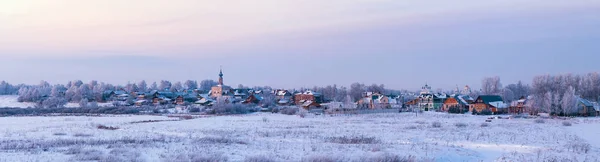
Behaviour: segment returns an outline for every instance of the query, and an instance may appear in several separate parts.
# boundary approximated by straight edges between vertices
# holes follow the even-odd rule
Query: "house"
[[[275,100],[278,105],[282,106],[286,106],[292,104],[293,104],[294,100],[292,93],[287,90],[276,90],[273,92],[275,95]]]
[[[103,100],[106,101],[112,101],[116,99],[116,96],[115,91],[109,90],[107,90],[103,92]]]
[[[577,105],[578,111],[581,116],[593,116],[597,114],[597,112],[595,108],[594,109],[594,104],[588,100],[581,98],[582,97],[577,97]]]
[[[597,102],[592,102],[594,109],[596,112],[596,116],[599,116],[600,114],[600,104]]]
[[[205,106],[209,106],[213,104],[212,103],[215,101],[209,98],[203,98],[193,103]]]
[[[321,104],[316,102],[310,101],[306,101],[302,103],[301,106],[303,108],[307,110],[316,109],[316,108],[320,108],[323,106],[319,105]]]
[[[416,101],[417,103],[416,105],[422,109],[426,111],[437,110],[441,109],[445,100],[448,98],[448,95],[440,93],[435,93],[435,94],[431,92],[431,87],[427,84],[423,86],[421,91]]]
[[[454,107],[463,109],[466,111],[469,109],[469,102],[471,102],[473,101],[472,97],[465,95],[450,95],[450,97],[446,99],[443,103],[442,110],[443,111],[447,112],[449,109]]]
[[[242,103],[247,104],[256,104],[260,103],[260,100],[261,102],[263,98],[260,96],[256,94],[252,94],[246,98]]]
[[[369,92],[362,94],[366,95],[355,104],[359,106],[357,107],[362,109],[369,108],[367,109],[386,108],[391,108],[398,105],[397,101],[398,97],[393,95],[383,95],[379,93]]]
[[[139,100],[135,101],[135,105],[138,106],[146,105],[147,104],[147,100],[143,99],[145,100]]]
[[[519,100],[513,101],[511,103],[509,107],[508,113],[514,114],[529,113],[530,113],[530,109],[531,109],[528,104],[528,100],[529,101],[531,100],[524,96],[522,96]]]
[[[486,109],[490,110],[495,113],[509,112],[508,111],[508,104],[504,103],[504,102],[501,96],[497,95],[480,95],[469,108],[469,111],[474,112],[480,113],[482,111]]]
[[[319,104],[323,102],[323,97],[321,93],[314,92],[310,91],[305,91],[307,92],[299,93],[294,95],[294,103],[297,105],[301,105],[306,102],[309,101],[316,103],[320,103]]]

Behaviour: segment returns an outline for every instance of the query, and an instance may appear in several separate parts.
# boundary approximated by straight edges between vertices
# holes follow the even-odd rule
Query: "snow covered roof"
[[[507,104],[502,101],[496,101],[492,102],[489,102],[488,104],[497,108],[508,108],[508,104]]]
[[[600,111],[600,104],[596,102],[592,102],[593,106],[596,111]]]
[[[594,106],[591,102],[585,99],[578,97],[577,96],[578,101],[583,104],[583,105],[587,107],[591,107]]]
[[[285,99],[282,99],[277,102],[281,104],[285,104],[289,103],[289,100]]]
[[[302,104],[303,107],[309,106],[314,102],[311,101],[307,101]]]

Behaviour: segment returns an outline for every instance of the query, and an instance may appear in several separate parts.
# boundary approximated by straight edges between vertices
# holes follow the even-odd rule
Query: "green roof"
[[[490,102],[503,101],[502,97],[498,95],[480,95],[477,100],[482,99],[485,104],[489,104]]]

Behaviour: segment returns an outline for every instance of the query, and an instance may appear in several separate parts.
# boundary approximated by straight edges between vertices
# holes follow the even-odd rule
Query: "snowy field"
[[[18,95],[0,95],[0,108],[7,108],[5,107],[12,108],[31,108],[35,107],[36,104],[35,103],[23,102],[18,102]],[[70,108],[75,108],[80,107],[79,103],[67,103],[65,106],[65,107]],[[112,106],[112,103],[98,103],[98,106],[103,107],[108,106]]]
[[[343,116],[308,116],[304,118],[279,114],[262,113],[244,115],[203,117],[189,120],[181,120],[160,116],[110,116],[96,117],[76,116],[54,117],[0,117],[0,162],[25,161],[200,161],[204,160],[231,161],[264,161],[268,159],[274,161],[380,161],[384,158],[406,159],[420,161],[598,161],[600,144],[600,121],[596,118],[579,118],[566,120],[554,119],[537,120],[533,119],[494,119],[487,125],[482,125],[487,118],[483,116],[457,115],[438,113],[426,113],[417,115],[409,113],[391,113]],[[562,126],[565,121],[571,122],[573,126]],[[99,125],[107,126],[100,130]]]

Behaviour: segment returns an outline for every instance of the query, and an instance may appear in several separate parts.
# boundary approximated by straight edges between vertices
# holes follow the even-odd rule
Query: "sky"
[[[242,84],[250,86],[267,85],[279,88],[292,88],[321,86],[333,84],[347,86],[354,82],[385,84],[387,88],[416,90],[426,83],[436,88],[451,89],[464,86],[479,87],[483,77],[499,76],[505,85],[522,80],[527,83],[536,75],[573,73],[580,74],[600,71],[600,0],[458,0],[454,1],[424,0],[252,0],[176,0],[0,0],[0,79],[13,83],[35,84],[42,80],[55,84],[77,79],[85,81],[96,80],[116,84],[124,84],[128,82],[170,80],[175,81],[217,79],[219,67],[223,67],[225,84],[236,86]]]

